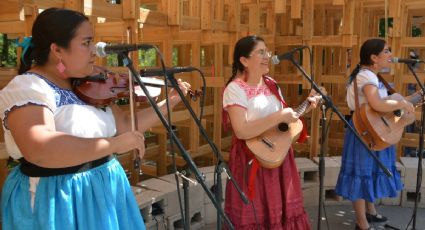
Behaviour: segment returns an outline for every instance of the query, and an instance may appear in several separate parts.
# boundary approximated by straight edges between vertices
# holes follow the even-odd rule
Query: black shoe
[[[366,217],[368,222],[386,222],[388,220],[387,217],[383,216],[379,214],[374,215],[367,213],[366,212]]]

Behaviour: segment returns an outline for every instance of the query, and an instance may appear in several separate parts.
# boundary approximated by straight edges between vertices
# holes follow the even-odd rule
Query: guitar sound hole
[[[402,113],[401,115],[401,110],[396,110],[393,112],[395,116],[400,117],[401,117]]]
[[[284,123],[279,123],[278,126],[279,131],[284,132],[288,131],[289,127],[288,124]]]

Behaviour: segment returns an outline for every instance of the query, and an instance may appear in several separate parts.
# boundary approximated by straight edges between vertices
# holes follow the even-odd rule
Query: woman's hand
[[[285,108],[281,110],[282,122],[286,122],[289,123],[297,121],[298,119],[299,118],[297,113],[291,108]]]
[[[186,96],[191,86],[189,83],[185,82],[184,82],[180,79],[178,79],[178,84],[180,89],[183,93]],[[171,89],[169,95],[169,100],[174,101],[180,101],[181,99],[178,93],[175,89]]]
[[[320,102],[322,98],[322,96],[317,94],[317,93],[313,88],[310,93],[308,98],[306,99],[309,101],[310,105],[306,112],[308,112],[312,109],[316,108]],[[326,91],[323,87],[321,87],[321,91],[326,95],[327,92]]]
[[[408,113],[413,113],[415,112],[415,108],[413,104],[410,102],[404,99],[402,100],[403,104],[403,109]]]
[[[310,108],[316,108],[322,98],[323,97],[316,95],[312,95],[314,96],[310,96],[306,99],[310,102]]]
[[[145,142],[144,144],[145,139],[143,133],[142,133],[138,131],[129,131],[131,132],[126,132],[116,137],[118,143],[116,151],[118,154],[123,153],[125,153],[132,150],[137,149],[140,159],[142,159],[145,153]]]

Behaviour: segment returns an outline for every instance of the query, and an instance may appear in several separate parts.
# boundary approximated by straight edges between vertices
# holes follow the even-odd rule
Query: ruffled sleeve
[[[379,82],[377,76],[372,72],[368,70],[364,71],[361,71],[357,76],[357,82],[359,89],[359,90],[363,91],[363,88],[367,85],[374,85],[379,88]]]
[[[227,111],[228,106],[239,106],[243,108],[247,108],[248,106],[248,100],[247,96],[245,92],[237,83],[233,81],[234,82],[229,83],[227,87],[225,88],[223,96],[223,109]]]
[[[0,112],[3,123],[4,128],[7,129],[7,119],[8,113],[14,109],[30,104],[35,105],[45,106],[53,112],[56,108],[55,96],[54,92],[50,86],[42,79],[38,77],[31,74],[26,74],[24,75],[19,75],[12,79],[8,85],[0,91]]]

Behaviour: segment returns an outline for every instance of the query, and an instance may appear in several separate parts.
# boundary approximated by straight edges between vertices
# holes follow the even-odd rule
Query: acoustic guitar
[[[303,123],[299,119],[296,121],[288,124],[286,123],[280,123],[276,126],[270,129],[258,136],[250,139],[246,139],[246,146],[250,149],[262,166],[266,168],[275,168],[281,165],[287,154],[290,147],[295,140],[297,140],[303,128]],[[297,107],[295,111],[298,117],[302,116],[310,105],[310,101],[306,100],[302,104]],[[326,90],[324,88],[320,88],[322,92],[326,93]]]
[[[372,150],[378,151],[386,148],[391,145],[396,144],[401,139],[405,126],[412,124],[415,120],[415,114],[413,113],[407,114],[403,110],[399,110],[392,112],[387,112],[385,113],[376,111],[370,107],[367,103],[360,105],[359,113],[354,112],[352,119],[356,130]],[[408,99],[413,105],[417,105],[423,98],[422,93],[418,92],[414,94]],[[404,98],[398,94],[393,94],[387,97],[390,99],[399,100]]]

